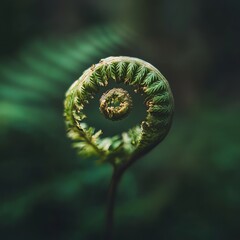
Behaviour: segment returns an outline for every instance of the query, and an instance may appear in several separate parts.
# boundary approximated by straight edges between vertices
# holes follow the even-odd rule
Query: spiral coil
[[[115,164],[126,161],[135,154],[146,153],[162,141],[167,134],[171,125],[174,107],[174,102],[171,90],[167,81],[161,73],[154,67],[150,64],[138,58],[124,57],[109,57],[101,60],[98,64],[92,66],[84,72],[82,76],[74,82],[67,92],[64,104],[64,114],[69,138],[75,141],[74,146],[78,149],[80,154],[87,156],[95,155],[103,161],[108,161]],[[131,86],[135,92],[144,96],[147,113],[145,120],[138,125],[119,135],[107,138],[101,138],[102,130],[96,131],[94,127],[88,126],[84,121],[87,117],[84,113],[84,109],[91,99],[99,92],[101,87],[105,87],[112,81]],[[133,107],[131,97],[126,91],[120,88],[114,88],[104,94],[100,99],[100,109],[106,118],[113,120],[120,120],[127,116]]]

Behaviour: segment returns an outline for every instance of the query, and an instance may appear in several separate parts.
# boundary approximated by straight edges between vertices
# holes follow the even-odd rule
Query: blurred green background
[[[63,116],[62,118],[64,94],[73,81],[79,77],[85,69],[105,57],[123,55],[138,57],[150,62],[159,69],[169,81],[175,97],[176,109],[172,128],[166,139],[156,148],[133,165],[127,172],[120,185],[117,198],[115,239],[208,240],[240,240],[240,134],[239,85],[240,70],[239,66],[240,52],[239,44],[240,0],[221,1],[213,0],[124,0],[120,1],[74,0],[14,0],[10,1],[2,0],[0,9],[1,24],[0,66],[0,240],[84,240],[103,239],[105,216],[106,195],[111,173],[111,167],[103,165],[96,165],[93,161],[79,158],[66,137]],[[91,124],[107,125],[95,107],[88,111],[92,113]],[[109,134],[114,133],[115,126],[110,125]],[[140,111],[135,111],[134,118],[142,116]]]

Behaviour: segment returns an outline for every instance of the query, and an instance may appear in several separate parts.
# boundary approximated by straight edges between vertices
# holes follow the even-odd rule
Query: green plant
[[[167,81],[159,71],[150,64],[140,59],[127,57],[110,57],[102,60],[97,64],[87,69],[79,79],[74,82],[67,92],[64,104],[64,114],[66,122],[68,135],[74,142],[74,147],[78,149],[79,154],[86,156],[93,156],[97,157],[99,162],[104,163],[110,163],[113,167],[113,176],[110,184],[107,213],[107,235],[106,239],[112,239],[113,220],[114,204],[116,191],[119,180],[127,168],[134,162],[153,148],[164,139],[170,128],[172,120],[174,105],[173,97]],[[143,95],[147,113],[146,118],[138,125],[131,128],[126,132],[112,137],[100,137],[103,133],[102,130],[97,130],[86,123],[87,116],[85,110],[87,105],[103,87],[107,90],[100,99],[100,109],[106,118],[112,120],[120,120],[124,118],[130,113],[132,106],[132,100],[130,94],[125,90],[121,88],[114,88],[110,90],[106,88],[110,82],[127,85],[131,86],[136,93]]]

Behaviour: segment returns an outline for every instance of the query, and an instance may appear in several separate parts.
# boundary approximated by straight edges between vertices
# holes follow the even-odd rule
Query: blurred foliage
[[[147,60],[160,69],[170,82],[176,101],[176,111],[172,129],[165,141],[146,156],[131,167],[122,180],[118,194],[117,212],[116,239],[120,239],[213,240],[238,240],[240,235],[239,225],[240,205],[240,172],[239,83],[239,67],[237,63],[239,37],[237,25],[239,18],[239,1],[178,1],[138,1],[122,1],[117,3],[90,1],[63,1],[58,5],[55,0],[51,5],[48,1],[27,0],[22,2],[16,1],[13,9],[9,7],[10,1],[1,3],[2,29],[4,44],[0,45],[4,54],[0,61],[0,148],[1,152],[0,167],[0,239],[13,240],[50,240],[100,239],[103,233],[106,196],[111,170],[109,166],[97,166],[91,161],[79,159],[66,136],[64,123],[62,115],[64,94],[72,82],[80,76],[83,70],[109,55],[131,55]],[[137,36],[125,27],[118,24],[106,25],[115,17],[142,31],[141,37]],[[114,125],[106,125],[93,109],[91,124],[101,124],[114,130]],[[76,32],[80,28],[87,29],[92,25],[88,22],[104,24],[86,31]],[[46,38],[38,37],[52,32],[51,37]],[[137,117],[142,116],[138,110],[134,113]],[[57,14],[50,19],[51,11]],[[34,35],[36,40],[29,40]],[[25,47],[19,48],[25,42]]]
[[[27,215],[32,214],[37,205],[45,201],[68,201],[80,196],[97,181],[103,181],[103,188],[107,186],[109,169],[101,168],[85,173],[82,169],[93,167],[86,162],[81,163],[76,158],[67,141],[63,117],[63,102],[65,91],[69,86],[82,72],[86,67],[129,43],[131,35],[125,27],[118,24],[99,27],[93,29],[84,34],[75,34],[68,37],[42,40],[36,40],[31,43],[20,52],[18,57],[13,60],[2,60],[0,71],[2,81],[0,85],[0,114],[1,150],[2,156],[0,165],[1,177],[1,193],[0,216],[1,226],[17,224]],[[85,209],[83,203],[81,208]],[[32,235],[31,239],[37,237]],[[8,174],[10,169],[12,173]]]
[[[22,128],[22,122],[28,123],[28,129],[32,126],[42,126],[42,116],[46,122],[51,121],[56,121],[57,114],[55,107],[62,103],[62,98],[67,88],[71,83],[70,79],[78,78],[87,63],[96,62],[108,52],[112,52],[117,46],[125,41],[128,33],[120,26],[110,26],[103,28],[96,28],[83,37],[77,34],[64,39],[57,39],[37,40],[28,47],[23,49],[19,54],[19,57],[13,60],[6,61],[2,60],[0,71],[0,76],[3,80],[0,91],[1,101],[0,113],[1,119],[1,123],[5,124],[9,127]],[[35,114],[36,118],[30,118],[31,114]],[[44,126],[43,130],[47,130]]]

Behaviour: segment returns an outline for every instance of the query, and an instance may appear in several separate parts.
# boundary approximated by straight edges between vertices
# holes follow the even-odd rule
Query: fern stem
[[[112,177],[109,188],[107,203],[106,223],[106,240],[111,240],[113,239],[114,221],[114,211],[116,196],[118,184],[124,171],[124,170],[119,169],[114,166],[113,171]]]
[[[108,193],[107,205],[106,222],[106,240],[113,240],[114,224],[114,217],[115,201],[117,192],[117,188],[121,178],[124,172],[137,160],[142,157],[145,153],[143,152],[138,152],[140,153],[136,154],[130,158],[129,159],[126,163],[121,165],[121,166],[116,167],[114,164],[113,168],[113,172],[109,188]]]

